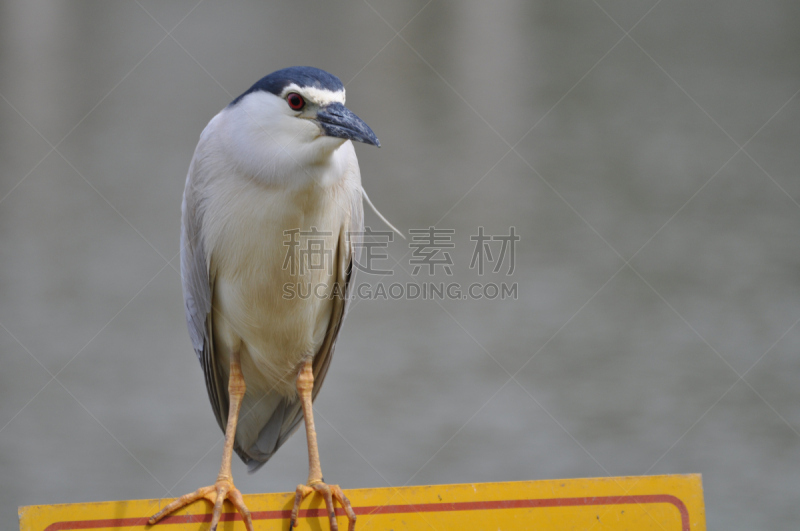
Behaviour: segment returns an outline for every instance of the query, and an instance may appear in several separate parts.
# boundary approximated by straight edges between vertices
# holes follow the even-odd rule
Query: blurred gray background
[[[800,385],[800,179],[800,3],[788,1],[682,1],[306,2],[163,2],[3,0],[0,4],[0,360],[0,527],[13,530],[17,505],[177,496],[214,481],[223,444],[185,328],[178,262],[180,202],[185,175],[198,136],[211,117],[259,78],[281,67],[312,64],[337,74],[347,86],[348,105],[375,130],[384,147],[357,146],[365,188],[384,215],[404,231],[431,226],[455,230],[454,275],[435,274],[434,281],[517,281],[518,300],[363,300],[354,304],[316,408],[324,477],[347,488],[415,484],[702,472],[709,529],[787,529],[800,527]],[[305,439],[301,431],[255,476],[236,461],[234,479],[244,493],[289,491],[307,475]],[[506,234],[512,225],[520,236],[514,273],[479,276],[468,266],[479,225],[489,234]],[[361,275],[362,282],[410,282],[408,244],[397,239],[388,250],[398,263],[387,280]],[[368,211],[366,224],[383,231],[382,223]]]

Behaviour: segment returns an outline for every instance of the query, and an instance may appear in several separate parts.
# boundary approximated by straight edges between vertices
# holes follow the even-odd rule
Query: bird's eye
[[[305,105],[305,101],[303,97],[296,93],[289,93],[286,98],[287,102],[291,109],[298,111],[302,109]]]

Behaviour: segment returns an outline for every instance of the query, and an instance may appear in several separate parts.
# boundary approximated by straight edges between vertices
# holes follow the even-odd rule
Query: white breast
[[[209,180],[204,194],[207,199],[203,227],[214,288],[212,304],[214,313],[213,326],[215,351],[220,367],[228,367],[229,351],[239,347],[248,391],[275,391],[287,397],[294,394],[294,377],[301,361],[317,352],[323,341],[329,325],[333,302],[326,296],[341,277],[337,258],[341,235],[348,227],[353,194],[361,194],[358,172],[341,171],[349,164],[333,164],[329,170],[340,175],[323,174],[320,180],[307,180],[302,186],[293,187],[270,185],[237,173]],[[302,267],[300,254],[308,249],[306,233],[313,229],[319,232],[313,238],[323,242],[320,252],[310,251],[315,263],[325,267]],[[284,233],[288,230],[300,230],[297,245],[286,245],[293,237]],[[287,284],[295,287],[290,293],[307,295],[309,288],[318,292],[310,296],[287,296]],[[356,158],[349,141],[340,156]]]

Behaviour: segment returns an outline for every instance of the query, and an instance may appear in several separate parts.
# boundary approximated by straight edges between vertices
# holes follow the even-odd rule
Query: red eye
[[[290,108],[297,111],[302,109],[305,104],[303,97],[296,93],[289,93],[286,98],[288,104],[289,104]]]

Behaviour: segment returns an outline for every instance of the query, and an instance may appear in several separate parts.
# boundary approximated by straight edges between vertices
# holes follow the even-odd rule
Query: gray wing
[[[363,210],[361,193],[356,193],[351,199],[349,224],[344,227],[340,234],[336,257],[342,296],[334,298],[334,306],[324,341],[313,360],[314,387],[312,393],[312,400],[316,399],[328,370],[333,354],[336,340],[348,309],[348,299],[351,295],[354,284],[355,269],[352,260],[358,261],[361,247],[358,243],[363,232]],[[243,449],[236,442],[234,448],[239,456],[248,466],[248,471],[252,473],[259,469],[298,428],[303,418],[302,407],[299,400],[290,401],[286,399],[281,399],[264,426],[260,431],[256,442],[247,449]]]
[[[221,378],[215,363],[213,347],[212,306],[213,278],[210,278],[203,238],[201,234],[202,218],[202,202],[196,188],[195,159],[190,166],[183,197],[182,210],[181,253],[181,273],[187,324],[193,347],[203,370],[208,394],[217,421],[221,429],[225,429],[227,402],[227,393],[226,386],[220,384]]]

